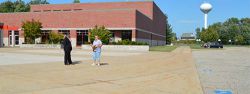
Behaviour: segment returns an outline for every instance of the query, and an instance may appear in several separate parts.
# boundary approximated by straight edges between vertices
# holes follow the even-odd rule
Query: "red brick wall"
[[[155,3],[154,2],[153,11],[153,20],[154,32],[156,32],[161,35],[165,35],[164,36],[166,35],[165,30],[166,32],[166,16],[165,15]]]
[[[165,36],[166,22],[166,17],[155,3],[151,1],[147,1],[143,2],[124,2],[102,3],[71,4],[37,5],[32,5],[31,8],[32,11],[37,10],[53,10],[62,9],[60,10],[69,9],[85,9],[81,11],[70,11],[64,12],[66,11],[54,12],[39,12],[17,13],[2,13],[0,17],[0,21],[7,25],[16,26],[20,28],[23,21],[31,20],[32,19],[38,20],[43,23],[43,28],[91,28],[97,25],[103,25],[107,28],[137,28]],[[150,33],[144,33],[140,31],[132,33],[138,38],[145,38],[150,39]],[[165,40],[165,38],[159,36],[153,35],[153,40]]]
[[[137,2],[114,2],[92,3],[87,3],[71,4],[57,4],[41,5],[31,5],[31,10],[32,12],[38,10],[42,11],[45,10],[66,10],[70,9],[74,10],[75,9],[92,10],[97,10],[114,9],[134,9],[138,10],[144,14],[151,18],[153,18],[153,9],[152,11],[153,5],[152,7],[153,3],[152,1],[146,1],[140,2],[141,1]]]
[[[151,31],[152,33],[153,27],[153,21],[148,17],[141,13],[142,12],[137,11],[136,14],[136,28],[145,29],[143,30]]]
[[[44,28],[91,28],[95,26],[96,25],[103,25],[107,27],[108,28],[135,28],[135,10],[122,10],[117,11],[115,10],[113,11],[90,11],[86,12],[82,11],[74,12],[52,12],[36,13],[32,12],[28,13],[2,13],[0,17],[0,21],[4,22],[5,25],[9,25],[14,26],[21,27],[23,21],[25,21],[33,19],[38,20],[42,23]]]
[[[72,38],[76,38],[77,34],[76,36],[76,30],[70,30],[70,37]]]
[[[7,30],[3,30],[3,36],[4,38],[8,37],[8,31]]]

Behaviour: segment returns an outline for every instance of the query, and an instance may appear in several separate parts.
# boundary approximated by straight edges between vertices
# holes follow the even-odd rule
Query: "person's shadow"
[[[81,64],[83,62],[81,61],[75,61],[71,63],[74,65]],[[110,65],[107,63],[100,63],[101,66]]]
[[[81,61],[76,61],[72,62],[73,65],[80,64],[83,62]]]
[[[101,66],[108,65],[110,64],[107,63],[100,63]]]

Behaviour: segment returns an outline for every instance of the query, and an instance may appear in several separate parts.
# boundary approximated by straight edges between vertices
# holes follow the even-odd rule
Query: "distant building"
[[[30,12],[8,13],[0,13],[0,20],[4,25],[2,26],[3,30],[3,40],[6,47],[12,45],[11,41],[11,37],[15,35],[14,41],[15,45],[18,45],[25,41],[24,34],[21,27],[23,21],[32,20],[30,19],[39,20],[43,26],[42,30],[41,43],[47,42],[48,38],[48,33],[53,32],[60,33],[69,35],[72,42],[72,46],[80,46],[83,44],[90,42],[89,34],[89,29],[93,28],[95,25],[104,26],[111,31],[113,36],[112,40],[116,42],[120,40],[129,40],[139,42],[145,42],[151,45],[166,45],[166,36],[165,32],[166,28],[166,17],[164,13],[160,9],[153,1],[137,1],[133,2],[106,2],[88,3],[66,4],[55,4],[35,5],[31,5]],[[13,29],[3,29],[11,27]]]
[[[183,33],[181,37],[181,40],[195,40],[195,35],[192,33]]]

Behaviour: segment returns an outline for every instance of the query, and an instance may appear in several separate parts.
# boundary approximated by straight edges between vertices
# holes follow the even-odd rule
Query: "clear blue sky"
[[[161,8],[161,10],[169,16],[169,21],[173,28],[173,31],[177,33],[178,37],[179,36],[184,32],[191,32],[195,33],[195,29],[198,27],[203,27],[203,14],[200,10],[199,8],[201,3],[205,1],[210,3],[213,5],[213,9],[209,14],[209,24],[211,24],[215,22],[221,22],[231,17],[235,17],[239,18],[250,17],[250,0],[154,0],[157,5]],[[72,3],[73,0],[46,0],[49,2],[53,4]],[[82,4],[84,2],[101,2],[120,1],[132,1],[130,0],[81,0]],[[0,2],[7,1],[5,0],[0,0]],[[26,2],[31,0],[23,0],[26,1]],[[14,1],[16,0],[11,0]]]

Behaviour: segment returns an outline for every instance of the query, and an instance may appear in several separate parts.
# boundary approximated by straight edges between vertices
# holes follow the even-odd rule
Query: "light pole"
[[[221,45],[221,39],[218,39],[218,41]]]
[[[232,46],[232,40],[230,38],[229,42]]]

